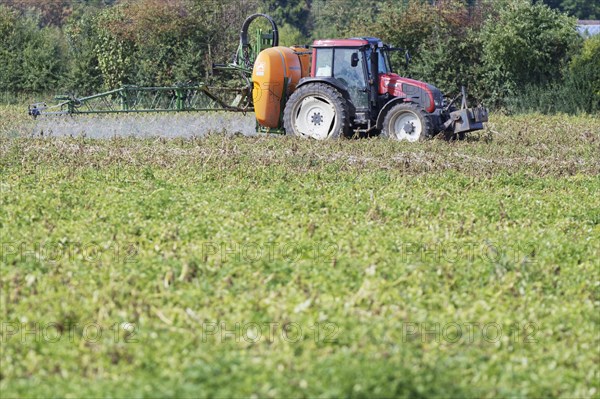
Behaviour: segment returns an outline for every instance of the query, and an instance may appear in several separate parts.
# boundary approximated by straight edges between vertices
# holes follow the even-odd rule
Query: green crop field
[[[600,398],[600,120],[596,117],[492,115],[487,128],[462,142],[429,141],[413,144],[373,139],[318,142],[286,137],[245,137],[214,134],[202,139],[154,139],[26,138],[32,123],[16,106],[0,110],[0,397],[365,397],[543,397]]]

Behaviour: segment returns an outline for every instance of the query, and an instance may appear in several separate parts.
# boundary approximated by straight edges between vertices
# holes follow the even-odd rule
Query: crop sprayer
[[[200,112],[207,111],[254,112],[258,132],[287,134],[322,140],[344,137],[380,135],[389,139],[415,141],[428,139],[442,132],[446,138],[463,138],[465,133],[483,129],[483,123],[488,121],[488,110],[480,106],[468,108],[465,89],[451,101],[436,87],[428,83],[404,77],[391,71],[390,53],[404,50],[386,45],[380,39],[369,37],[315,40],[311,47],[294,46],[290,47],[279,46],[279,35],[276,23],[269,15],[255,14],[246,19],[241,30],[238,48],[230,64],[213,65],[214,70],[230,71],[239,75],[243,83],[237,88],[215,87],[204,84],[163,87],[126,86],[106,92],[85,97],[57,96],[58,105],[48,106],[44,103],[31,104],[27,112],[35,118],[54,115],[121,114],[160,112]],[[271,27],[268,31],[258,29],[254,41],[250,43],[248,32],[251,23],[258,18],[266,19]],[[454,105],[462,97],[460,106]]]

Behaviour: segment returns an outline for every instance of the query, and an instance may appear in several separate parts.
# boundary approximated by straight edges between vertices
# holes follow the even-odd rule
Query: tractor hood
[[[444,99],[441,91],[434,86],[424,82],[408,78],[392,73],[380,74],[379,88],[378,91],[380,95],[388,94],[393,97],[405,97],[422,106],[427,112],[432,113],[437,108],[442,108]]]

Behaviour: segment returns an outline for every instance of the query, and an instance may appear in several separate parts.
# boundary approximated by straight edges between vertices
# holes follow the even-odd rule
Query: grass
[[[215,134],[204,139],[25,139],[27,125],[16,108],[5,108],[0,143],[0,225],[2,248],[0,275],[1,362],[0,389],[1,397],[124,397],[393,397],[600,397],[599,313],[600,297],[600,119],[591,117],[493,116],[488,128],[465,142],[449,143],[437,140],[413,144],[371,140],[317,142],[281,137],[226,137]]]

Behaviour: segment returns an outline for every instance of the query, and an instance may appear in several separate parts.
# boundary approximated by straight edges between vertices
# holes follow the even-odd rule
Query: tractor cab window
[[[366,81],[364,75],[362,58],[358,49],[348,48],[336,48],[334,54],[334,77],[340,81],[349,88],[366,88]],[[354,57],[358,56],[359,63],[355,66],[352,66],[352,62],[353,54],[357,54]]]
[[[357,109],[368,108],[369,103],[366,79],[364,65],[364,53],[357,48],[320,48],[316,49],[315,77],[333,77],[342,83],[347,89],[352,99],[353,103]],[[358,55],[358,62],[356,66],[352,66],[353,53],[355,59]]]
[[[379,51],[379,74],[383,73],[387,74],[388,73],[392,73],[392,71],[390,65],[388,53],[387,51]]]
[[[321,48],[316,50],[316,68],[315,77],[332,77],[333,55],[333,48]]]
[[[363,53],[357,48],[336,48],[334,52],[333,76],[346,87],[354,105],[358,109],[368,108],[369,102],[368,93],[366,89],[367,85],[364,69],[364,60]],[[357,57],[359,62],[352,66],[352,61],[353,57],[356,61]]]
[[[391,73],[391,70],[389,66],[389,60],[386,51],[378,50],[377,54],[379,58],[378,63],[378,70],[379,74],[384,74]],[[371,61],[372,51],[369,47],[365,52],[367,59],[367,66],[369,74],[371,74]]]

